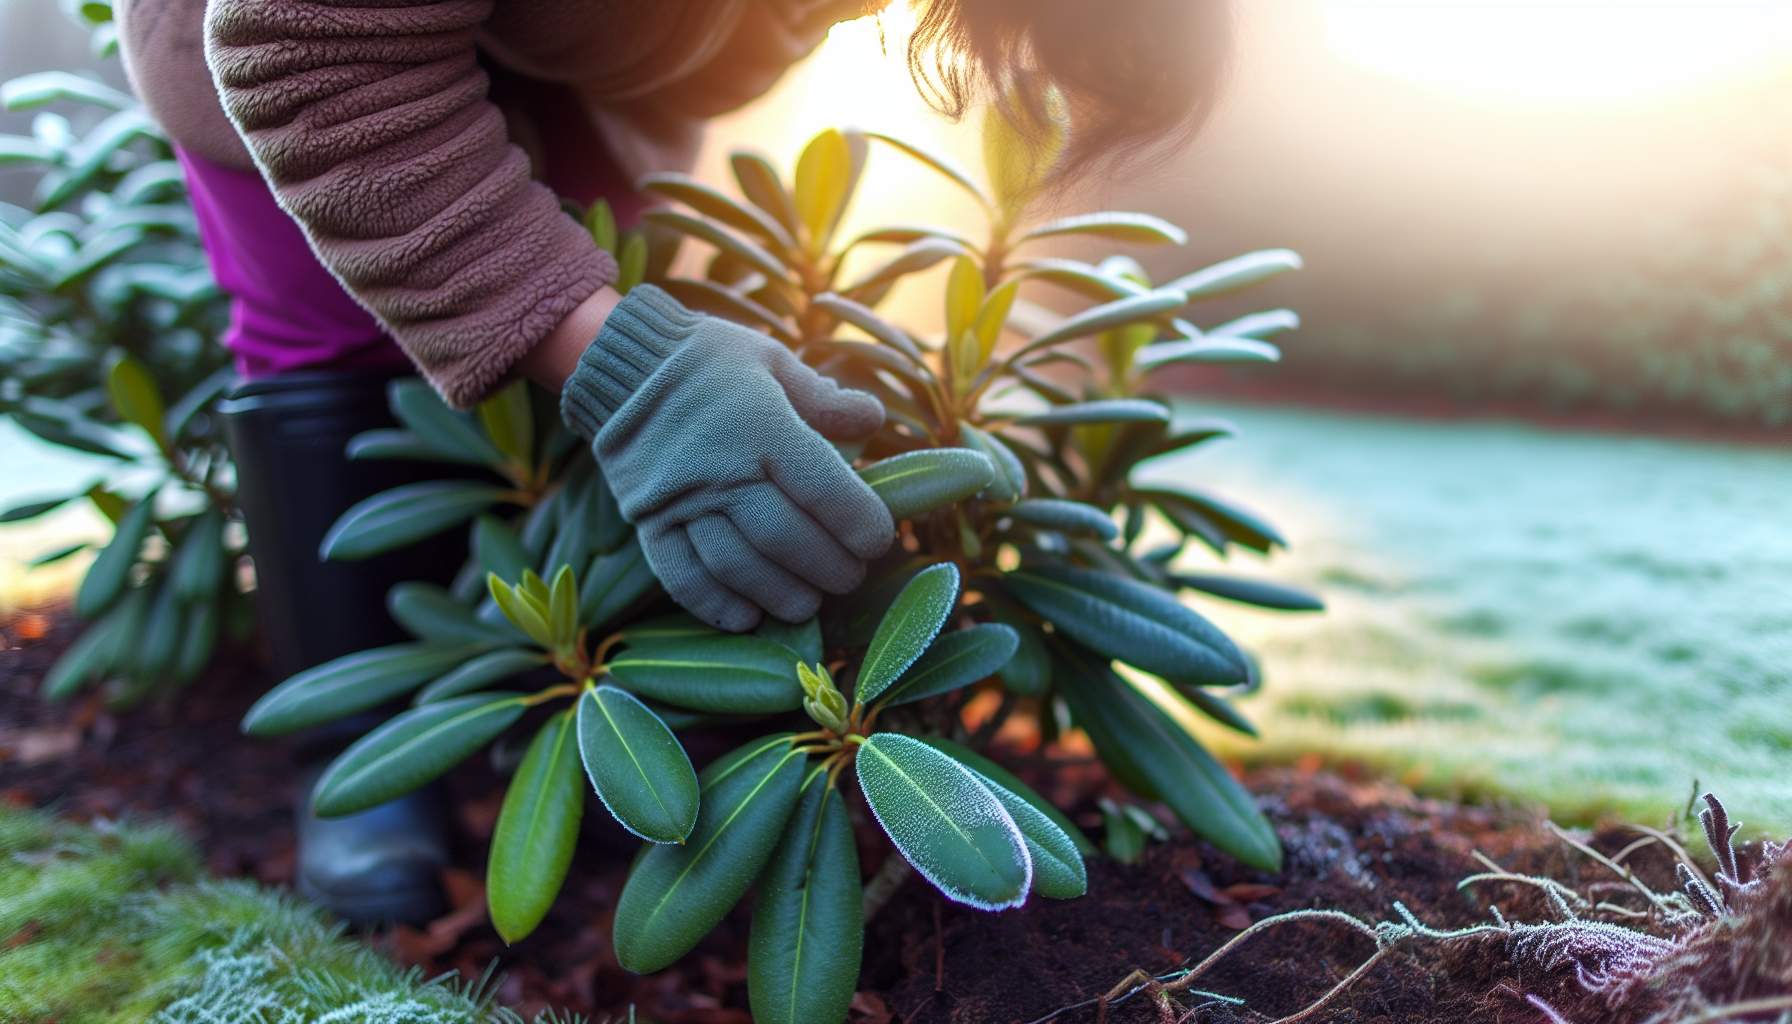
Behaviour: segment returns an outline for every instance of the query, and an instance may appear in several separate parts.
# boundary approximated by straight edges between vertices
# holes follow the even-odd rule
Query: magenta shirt
[[[177,148],[211,270],[231,301],[231,319],[223,340],[234,356],[239,373],[248,380],[301,369],[389,368],[406,364],[404,354],[371,313],[357,303],[315,256],[299,227],[278,205],[259,174],[227,167]]]

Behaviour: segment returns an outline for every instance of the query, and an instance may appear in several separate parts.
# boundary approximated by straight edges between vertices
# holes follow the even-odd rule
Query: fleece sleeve
[[[475,403],[503,381],[513,364],[579,304],[616,275],[615,264],[561,208],[553,192],[533,179],[526,155],[509,141],[501,113],[487,98],[487,77],[475,62],[475,31],[491,12],[490,0],[211,0],[206,15],[206,56],[223,105],[283,208],[299,223],[324,264],[379,318],[435,387],[457,408]]]

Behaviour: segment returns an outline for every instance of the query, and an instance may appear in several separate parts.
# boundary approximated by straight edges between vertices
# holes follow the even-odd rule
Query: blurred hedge
[[[1322,299],[1277,376],[1278,382],[1362,394],[1394,394],[1536,406],[1559,411],[1607,412],[1709,420],[1740,426],[1775,427],[1792,423],[1792,152],[1782,145],[1760,147],[1759,159],[1739,168],[1734,190],[1707,203],[1700,215],[1668,219],[1641,209],[1635,248],[1623,261],[1566,275],[1545,265],[1517,266],[1422,295],[1399,309],[1351,308],[1347,299],[1328,312]]]

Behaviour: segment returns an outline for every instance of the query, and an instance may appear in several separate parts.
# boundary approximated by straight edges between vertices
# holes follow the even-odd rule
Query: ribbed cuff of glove
[[[563,387],[560,404],[562,419],[575,431],[589,441],[640,386],[694,331],[704,317],[685,308],[667,293],[652,285],[637,285],[608,315],[596,339],[585,351]]]

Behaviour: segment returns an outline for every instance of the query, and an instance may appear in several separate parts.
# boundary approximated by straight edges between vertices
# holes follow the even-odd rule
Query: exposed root
[[[1476,853],[1489,870],[1463,879],[1458,888],[1497,883],[1516,884],[1540,891],[1559,920],[1515,923],[1490,906],[1491,922],[1453,930],[1426,925],[1401,903],[1393,903],[1394,919],[1373,924],[1336,910],[1300,910],[1257,921],[1188,969],[1156,976],[1137,969],[1102,996],[1057,1010],[1028,1024],[1047,1024],[1068,1012],[1095,1006],[1101,1024],[1111,1008],[1143,994],[1153,1001],[1163,1024],[1196,1020],[1202,1008],[1224,1004],[1242,1011],[1243,1001],[1192,989],[1196,980],[1259,934],[1291,923],[1321,921],[1345,926],[1374,941],[1374,952],[1318,998],[1272,1024],[1307,1024],[1400,945],[1421,942],[1446,944],[1500,936],[1507,962],[1554,994],[1522,993],[1544,1024],[1591,1024],[1595,1021],[1622,1020],[1648,1024],[1715,1024],[1720,1021],[1792,1020],[1792,847],[1767,842],[1755,857],[1744,856],[1733,844],[1736,831],[1719,800],[1708,794],[1699,818],[1718,862],[1715,876],[1705,876],[1670,835],[1647,829],[1648,843],[1660,843],[1674,854],[1681,891],[1656,892],[1623,863],[1641,847],[1641,840],[1610,858],[1561,829],[1553,829],[1568,846],[1612,872],[1622,882],[1597,885],[1641,897],[1641,907],[1593,899],[1552,879],[1510,872]],[[1176,998],[1194,995],[1207,1002],[1192,1008],[1180,1006]],[[1628,921],[1651,924],[1657,931],[1645,931]]]

